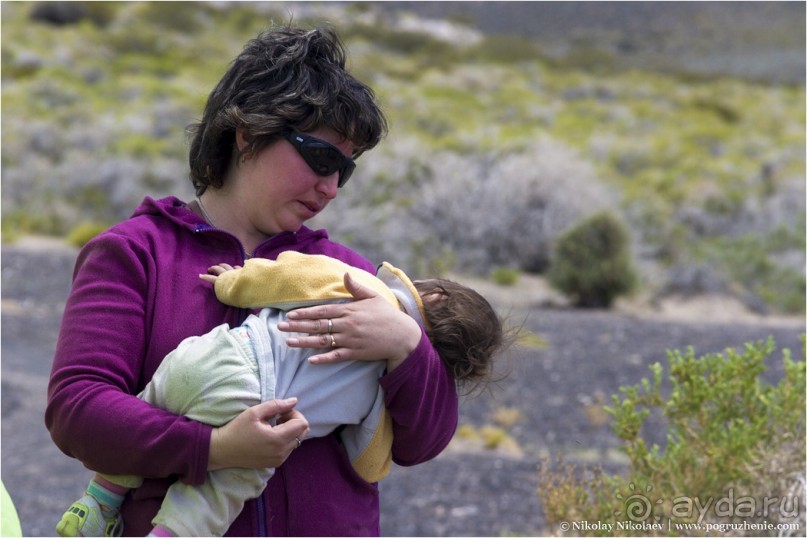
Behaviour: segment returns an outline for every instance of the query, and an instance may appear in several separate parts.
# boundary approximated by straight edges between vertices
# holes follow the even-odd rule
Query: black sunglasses
[[[344,186],[352,174],[356,166],[354,161],[346,156],[335,146],[323,140],[298,132],[293,132],[285,137],[295,148],[312,170],[320,176],[329,176],[337,172],[339,173],[338,184],[339,189]]]

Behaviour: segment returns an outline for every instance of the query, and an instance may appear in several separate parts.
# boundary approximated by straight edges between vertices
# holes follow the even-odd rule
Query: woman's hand
[[[290,347],[324,349],[320,353],[309,358],[311,363],[324,363],[348,360],[387,360],[389,372],[402,363],[417,346],[422,336],[420,327],[413,318],[396,308],[372,290],[357,283],[346,273],[344,279],[345,287],[353,296],[355,300],[347,303],[322,305],[294,310],[288,313],[288,321],[279,323],[278,328],[283,331],[305,333],[310,335],[287,338],[287,343]]]
[[[212,429],[208,470],[213,470],[232,467],[249,468],[274,468],[281,465],[309,432],[308,422],[302,414],[293,409],[297,402],[296,397],[284,400],[271,400],[247,409],[226,425]],[[276,426],[272,426],[268,421],[276,417]]]

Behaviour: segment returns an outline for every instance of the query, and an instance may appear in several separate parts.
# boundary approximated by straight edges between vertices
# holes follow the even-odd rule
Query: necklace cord
[[[211,227],[217,228],[212,219],[206,210],[198,194],[195,198],[203,217]],[[248,259],[252,258],[252,254],[247,253],[244,249],[244,258]]]
[[[207,221],[209,225],[215,228],[216,226],[207,211],[201,200],[200,196],[197,195],[195,198],[198,205],[201,211],[203,218]]]

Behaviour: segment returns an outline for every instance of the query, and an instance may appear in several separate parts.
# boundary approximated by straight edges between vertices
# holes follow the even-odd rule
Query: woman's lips
[[[323,210],[324,205],[317,203],[313,202],[299,201],[299,202],[308,212],[312,214],[312,216],[317,214]]]

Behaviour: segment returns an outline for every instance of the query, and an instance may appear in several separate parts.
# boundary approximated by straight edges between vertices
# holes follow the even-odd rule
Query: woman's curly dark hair
[[[427,333],[434,347],[458,384],[462,386],[474,388],[490,380],[493,370],[493,360],[509,345],[509,340],[506,336],[502,321],[488,301],[481,294],[470,288],[447,279],[432,279],[421,281],[415,281],[414,285],[423,299],[424,309],[430,328]],[[429,300],[431,294],[438,294],[443,297],[439,300]]]
[[[237,157],[256,154],[272,142],[293,131],[309,132],[327,126],[351,142],[354,148],[353,158],[374,147],[387,134],[387,123],[371,89],[346,71],[346,51],[337,34],[329,28],[309,30],[287,26],[268,31],[249,41],[210,94],[201,120],[187,128],[191,139],[189,155],[190,176],[197,193],[201,194],[209,185],[217,189],[223,185],[226,172],[236,151],[236,130],[242,131],[248,144]]]

